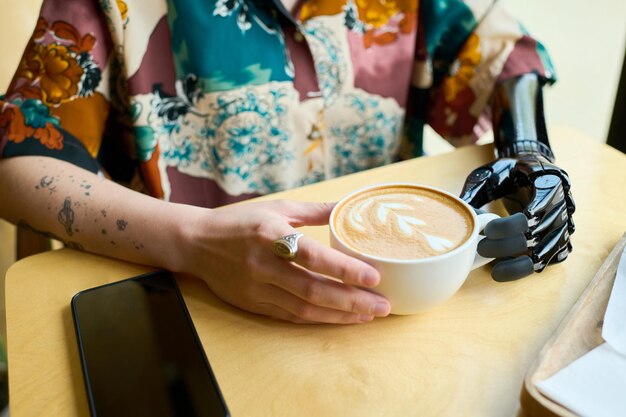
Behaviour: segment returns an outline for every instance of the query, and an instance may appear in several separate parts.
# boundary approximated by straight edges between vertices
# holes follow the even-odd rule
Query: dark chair
[[[16,260],[22,259],[28,256],[34,255],[51,249],[51,242],[49,238],[38,234],[32,231],[18,227],[16,233]]]
[[[625,56],[615,102],[614,109],[610,126],[607,139],[607,143],[611,146],[625,153],[626,153],[626,56]]]

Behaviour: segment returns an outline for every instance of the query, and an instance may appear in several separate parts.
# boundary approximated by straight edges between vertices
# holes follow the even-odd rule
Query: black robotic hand
[[[497,281],[511,281],[543,270],[548,264],[563,261],[573,248],[569,239],[575,228],[572,218],[575,208],[570,189],[570,182],[567,174],[542,155],[528,153],[509,158],[502,158],[478,168],[469,174],[460,197],[477,209],[494,200],[503,198],[504,204],[511,216],[495,220],[488,224],[484,231],[486,238],[479,243],[478,251],[481,256],[496,258],[492,271],[492,277]]]

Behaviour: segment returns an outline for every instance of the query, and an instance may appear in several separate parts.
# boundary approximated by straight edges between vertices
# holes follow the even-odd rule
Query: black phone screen
[[[91,414],[98,417],[117,416],[149,416],[153,417],[168,416],[210,416],[221,417],[229,415],[225,403],[174,278],[169,272],[160,271],[83,291],[73,297],[71,304]]]

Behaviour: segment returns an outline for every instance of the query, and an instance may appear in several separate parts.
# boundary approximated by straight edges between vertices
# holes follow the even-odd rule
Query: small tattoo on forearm
[[[124,231],[126,228],[128,224],[128,222],[122,219],[118,219],[117,222],[116,221],[118,231]]]
[[[80,244],[74,241],[68,241],[63,243],[69,248],[81,251],[85,251],[84,247]]]
[[[90,196],[90,192],[91,184],[89,184],[86,180],[82,179],[80,184],[79,187],[85,189],[85,194],[86,196]]]
[[[46,175],[41,178],[38,185],[35,186],[35,189],[47,189],[52,195],[52,193],[57,191],[56,186],[57,185],[53,185],[55,178],[51,176]]]
[[[135,241],[131,241],[131,243],[135,248],[137,250],[143,249],[144,247],[144,245],[140,242]]]
[[[46,175],[47,176],[42,177],[40,181],[39,186],[41,188],[47,188],[54,182],[54,178]]]
[[[67,235],[72,236],[73,232],[72,228],[74,221],[74,212],[72,208],[72,202],[70,197],[67,197],[64,202],[62,208],[58,214],[58,221],[65,227]]]

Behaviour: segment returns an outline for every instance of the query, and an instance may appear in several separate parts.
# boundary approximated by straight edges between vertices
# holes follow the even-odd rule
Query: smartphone
[[[178,417],[227,417],[229,413],[213,372],[201,344],[175,279],[170,272],[159,271],[83,291],[72,297],[71,305],[90,410],[93,417],[123,416]]]

